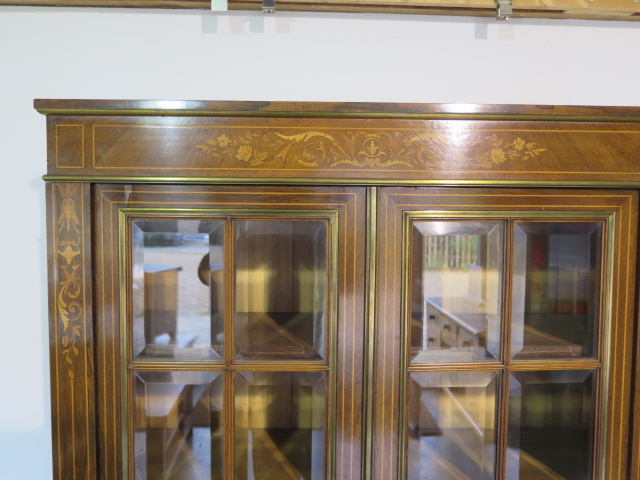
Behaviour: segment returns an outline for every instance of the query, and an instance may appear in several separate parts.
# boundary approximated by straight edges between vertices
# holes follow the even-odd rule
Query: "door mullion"
[[[509,379],[509,371],[508,367],[510,358],[511,332],[512,290],[513,268],[513,232],[514,224],[512,219],[507,219],[507,226],[505,230],[504,251],[505,249],[502,300],[501,356],[504,367],[501,375],[498,400],[498,416],[496,427],[496,480],[506,480],[506,464],[508,421]]]

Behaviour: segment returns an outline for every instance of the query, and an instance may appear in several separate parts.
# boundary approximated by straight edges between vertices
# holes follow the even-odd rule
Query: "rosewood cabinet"
[[[622,108],[343,104],[38,100],[35,108],[47,115],[48,147],[47,200],[54,477],[58,479],[247,479],[512,480],[640,478],[636,259],[640,178],[640,110]]]

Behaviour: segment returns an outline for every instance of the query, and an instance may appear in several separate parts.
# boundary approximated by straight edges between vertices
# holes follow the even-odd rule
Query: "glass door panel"
[[[410,374],[408,388],[408,480],[436,479],[441,480],[487,480],[494,479],[496,446],[497,394],[498,372],[431,372]]]
[[[133,439],[135,480],[222,480],[224,451],[223,440],[223,423],[224,374],[220,372],[136,372],[134,384],[134,428]]]
[[[235,297],[234,330],[235,358],[239,360],[326,360],[328,287],[328,233],[327,222],[322,220],[240,220],[235,222]]]
[[[507,461],[507,479],[529,480],[548,479],[585,480],[593,478],[594,429],[596,405],[596,373],[592,370],[563,370],[559,371],[532,371],[511,373],[509,383],[509,415]]]
[[[471,361],[500,358],[500,341],[503,265],[504,222],[450,221],[429,221],[412,222],[411,262],[411,317],[410,338],[412,363]]]
[[[132,333],[134,358],[142,359],[207,360],[221,360],[223,355],[224,333],[223,295],[224,247],[224,220],[155,219],[133,220],[131,230]]]
[[[431,480],[454,479],[539,480],[624,478],[627,442],[622,434],[628,427],[628,376],[617,372],[632,370],[633,289],[627,246],[633,244],[635,220],[626,223],[636,210],[624,211],[628,196],[608,192],[519,189],[448,189],[391,187],[379,190],[377,277],[375,395],[372,477],[376,480]]]
[[[234,478],[240,480],[321,480],[325,478],[325,444],[326,374],[322,372],[237,372],[235,376],[235,391],[234,412],[235,438],[234,453],[235,457]]]
[[[99,330],[123,341],[110,346],[122,352],[120,369],[114,360],[113,378],[99,385],[105,397],[110,387],[117,391],[108,399],[127,434],[113,437],[118,456],[109,466],[124,480],[187,480],[276,479],[315,480],[363,478],[364,429],[362,417],[365,365],[363,356],[365,279],[366,188],[264,187],[253,189],[203,185],[196,187],[104,187],[121,205],[112,237],[121,270],[113,277],[124,308],[108,312],[119,317],[110,327]],[[101,375],[112,367],[101,358]],[[131,190],[135,190],[135,205],[130,204]],[[100,426],[105,432],[116,420]]]
[[[601,267],[602,249],[602,223],[598,222],[516,222],[514,228],[514,261],[511,342],[511,356],[516,359],[564,357],[597,357],[598,329],[600,314]]]

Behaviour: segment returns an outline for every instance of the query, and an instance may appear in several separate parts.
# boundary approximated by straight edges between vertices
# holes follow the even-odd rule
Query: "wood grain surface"
[[[400,14],[455,15],[491,17],[496,15],[495,3],[491,0],[436,0],[430,1],[416,0],[409,2],[405,0],[330,0],[323,2],[307,0],[276,0],[276,11],[331,12]],[[515,0],[513,4],[513,18],[556,18],[612,20],[639,20],[640,7],[631,1],[613,0],[603,0],[595,2],[586,2],[579,0],[550,0],[546,2],[538,0]],[[172,8],[203,9],[210,9],[211,3],[205,0],[0,0],[0,5],[84,6],[101,7]],[[263,3],[258,0],[229,0],[229,10],[261,11]]]

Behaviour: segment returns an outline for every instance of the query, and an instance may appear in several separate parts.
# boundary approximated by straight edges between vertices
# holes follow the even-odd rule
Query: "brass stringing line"
[[[393,219],[394,224],[393,247],[393,273],[392,296],[392,303],[396,315],[398,311],[397,306],[397,268],[398,247],[397,243],[398,231],[402,232],[402,224],[400,221],[400,230],[398,230],[399,215],[397,214],[398,210],[402,211],[397,204],[394,204],[396,213]],[[390,431],[394,430],[393,422],[398,416],[395,409],[396,394],[395,391],[395,379],[396,375],[391,375],[391,400]],[[391,349],[391,359],[394,371],[396,367],[395,347],[397,342],[392,342]],[[394,318],[392,334],[392,338],[394,338],[397,330],[398,324],[397,318]],[[393,479],[393,462],[389,461],[389,480]],[[396,427],[394,436],[397,442],[399,442],[399,433]],[[399,466],[400,460],[396,450],[396,470]],[[398,369],[400,366],[400,362],[398,362]],[[399,373],[403,375],[404,371]]]
[[[417,192],[412,194],[398,193],[393,195],[400,197],[404,196],[409,197],[467,197],[471,194],[475,197],[485,197],[496,198],[505,196],[512,197],[531,197],[535,198],[539,197],[552,198],[562,198],[571,197],[584,198],[586,193],[572,193],[563,194],[542,192],[538,195],[531,194],[522,194],[505,192],[500,194],[492,194],[478,193],[474,192],[460,193],[452,193],[444,192],[440,194],[436,193],[419,193]],[[608,195],[601,195],[588,193],[588,198],[628,198],[628,195],[618,195],[614,194]]]
[[[127,176],[119,175],[115,176],[82,174],[78,175],[63,175],[53,174],[43,176],[43,181],[51,183],[134,184],[159,186],[163,185],[180,183],[186,185],[216,185],[220,186],[245,185],[261,186],[266,183],[275,186],[309,187],[314,186],[382,186],[397,187],[401,186],[418,187],[462,187],[469,188],[490,187],[494,188],[521,187],[533,187],[545,189],[554,188],[586,189],[605,188],[618,190],[628,188],[636,189],[640,187],[640,181],[624,180],[583,180],[579,181],[563,180],[523,180],[519,181],[499,179],[463,179],[454,181],[445,179],[414,179],[410,180],[377,178],[368,179],[364,178],[314,177],[234,177],[230,176],[220,177],[203,176],[193,177],[165,176]]]
[[[96,158],[96,148],[95,133],[95,129],[96,125],[94,123],[92,126],[91,124],[92,138],[91,150],[92,158],[92,167],[95,168]]]
[[[475,169],[471,170],[446,170],[450,173],[469,174],[481,173],[510,175],[513,174],[539,174],[560,173],[566,175],[572,174],[593,176],[602,175],[629,175],[628,172],[580,171],[556,170],[557,171],[539,170],[494,170]],[[172,171],[176,170],[211,171],[247,171],[247,167],[130,167],[121,166],[115,167],[94,167],[95,170],[165,170]],[[311,172],[363,172],[365,167],[354,168],[264,168],[252,167],[250,171],[261,172],[271,172],[275,171],[290,172],[294,171]],[[419,167],[411,169],[390,168],[366,168],[368,172],[393,173],[422,171]],[[441,170],[433,167],[425,170],[438,173]],[[455,182],[450,182],[445,177],[446,185],[455,185]],[[528,181],[537,181],[535,180],[525,180],[513,183],[517,184],[521,184]],[[492,184],[494,179],[487,179],[486,184]],[[408,181],[408,185],[415,184],[417,181]],[[270,177],[260,178],[263,181],[268,181]],[[353,178],[352,183],[357,184],[358,180]],[[288,180],[294,180],[298,177],[293,177]],[[333,179],[329,178],[325,182],[329,182]],[[544,184],[544,180],[539,181]],[[379,180],[383,182],[384,178]]]
[[[286,195],[307,197],[311,196],[320,195],[333,196],[337,197],[344,196],[353,196],[353,193],[319,192],[304,191],[296,192],[278,192],[265,190],[239,191],[230,191],[219,189],[214,189],[215,185],[212,185],[212,189],[208,191],[194,191],[190,190],[172,191],[163,191],[164,185],[158,185],[158,190],[136,190],[135,194],[160,194],[164,196],[173,194],[180,195],[236,195],[259,196],[267,196],[271,195],[286,196]],[[103,190],[107,193],[121,193],[120,191],[114,190]],[[282,205],[279,201],[273,205]],[[148,186],[148,184],[143,185]]]
[[[346,390],[343,385],[341,399],[341,410],[340,414],[341,420],[341,456],[340,469],[341,473],[340,478],[344,480],[344,467],[345,433],[345,414]],[[346,377],[346,305],[344,297],[341,305],[342,313],[341,323],[343,335],[342,336],[342,354],[341,358],[342,364],[342,370],[341,381],[343,384]],[[346,248],[343,248],[342,262],[341,262],[344,273],[342,280],[342,290],[343,296],[346,291],[347,283],[347,274],[346,270],[347,260]],[[348,224],[348,209],[345,205],[344,212],[342,238],[346,245],[346,227]]]
[[[601,209],[612,208],[611,205],[596,205],[598,204],[580,205],[565,204],[561,205],[554,205],[553,209],[543,211],[546,213],[552,213],[556,211],[569,208],[574,210],[574,214],[594,208]],[[436,214],[442,213],[446,213],[439,209],[442,207],[478,207],[478,204],[465,205],[455,204],[449,205],[443,204],[439,204],[435,210],[425,210],[425,212]],[[510,205],[504,205],[500,204],[499,209],[506,208],[539,208],[541,205],[524,205],[520,204]],[[456,213],[460,216],[470,216],[475,212],[481,212],[484,210],[477,209],[472,211],[464,210],[447,210],[447,212],[452,212]],[[403,205],[397,205],[403,207],[416,207],[416,204],[405,204]],[[526,214],[528,210],[514,210],[514,212]],[[480,208],[490,207],[489,208],[495,207],[492,205],[485,205]],[[495,210],[499,212],[503,210]]]
[[[333,205],[325,203],[305,204],[296,203],[290,205],[297,205],[295,206],[304,205],[310,205],[328,207],[334,207],[334,209],[347,206],[347,204],[337,204]],[[119,208],[126,208],[126,204],[127,205],[134,203],[140,203],[144,204],[153,205],[160,203],[177,203],[175,202],[155,202],[150,200],[148,201],[130,201],[126,202],[125,206]],[[129,215],[142,215],[153,216],[152,212],[144,212],[140,213],[132,213]],[[271,212],[274,217],[273,219],[277,219],[278,215],[282,213],[283,211],[278,210]],[[197,215],[206,215],[206,212],[197,212],[196,216]],[[215,205],[221,202],[207,202],[206,203]],[[256,202],[248,202],[245,204],[252,205],[256,205]],[[317,210],[319,215],[326,213],[321,210]],[[349,196],[357,196],[353,193],[343,194]],[[272,195],[280,192],[267,192],[267,195],[271,194]],[[117,191],[109,191],[112,193],[122,193]],[[276,204],[271,203],[266,204],[267,205],[272,206]],[[205,202],[198,202],[198,204],[204,204]],[[309,217],[305,217],[300,218],[301,220]],[[277,205],[283,205],[281,202]],[[134,212],[135,212],[135,209],[130,209]],[[250,215],[256,215],[254,212]],[[295,209],[293,212],[298,213]],[[158,193],[157,191],[152,193]],[[211,193],[210,191],[205,193]],[[346,249],[345,251],[345,257],[346,255]],[[346,276],[344,281],[346,282]],[[191,204],[193,202],[188,202]]]
[[[71,427],[72,449],[72,455],[73,475],[73,479],[76,480],[76,475],[77,467],[76,460],[75,437],[75,412],[74,405],[75,407],[74,396],[74,378],[69,378],[71,389],[70,387],[71,407]]]
[[[617,394],[617,381],[618,373],[616,368],[612,369],[608,366],[612,378],[609,384],[614,394]],[[619,264],[616,269],[616,289],[618,292],[621,285],[621,277],[623,266]],[[617,234],[615,240],[617,248],[619,245],[621,231],[621,224],[622,218],[620,218],[615,227]],[[608,442],[608,458],[615,456],[615,446],[612,442]],[[610,355],[610,359],[615,359],[618,351],[617,341],[615,344],[611,346],[612,351]],[[616,411],[612,411],[610,415],[608,411],[606,416],[610,416],[611,423],[616,424],[617,416],[618,416]],[[615,312],[614,317],[618,320],[620,313],[620,301],[618,298],[615,307]],[[616,328],[616,331],[612,331],[613,337],[618,333]],[[622,439],[622,428],[619,438]]]
[[[385,281],[384,279],[385,286],[383,294],[384,302],[384,331],[386,331],[388,324],[388,312],[387,308],[388,286],[387,282],[388,276],[389,257],[388,252],[388,237],[387,233],[389,212],[389,202],[390,194],[385,195],[385,221],[384,225],[385,229]],[[381,419],[380,423],[382,431],[380,442],[380,469],[381,475],[384,475],[384,469],[386,450],[382,448],[383,444],[386,439],[386,402],[383,398]],[[387,358],[387,342],[383,340],[383,350],[382,387],[381,392],[386,392]],[[378,332],[376,332],[376,337],[378,336]]]
[[[58,258],[54,254],[52,263],[54,282],[54,286],[55,298],[53,303],[54,307],[55,320],[54,324],[55,338],[55,346],[56,356],[55,360],[56,378],[56,405],[57,417],[54,421],[57,427],[57,443],[58,457],[57,459],[59,476],[58,478],[62,479],[62,466],[61,443],[60,434],[61,430],[60,426],[62,417],[60,413],[60,389],[59,356],[59,324],[59,310],[57,302],[58,294],[59,271],[58,264]],[[52,206],[51,219],[52,243],[57,252],[59,244],[57,236],[57,225],[58,214],[56,202],[56,195],[57,185],[52,185],[51,190],[51,200]]]
[[[285,130],[300,130],[303,132],[310,132],[317,131],[322,129],[332,131],[356,131],[355,127],[342,127],[334,126],[328,127],[320,125],[318,128],[299,126],[243,125],[175,125],[149,124],[145,125],[137,124],[108,124],[100,125],[93,123],[92,126],[95,132],[95,128],[139,128],[162,129],[207,129],[223,131],[228,129]],[[566,133],[583,134],[603,133],[626,134],[639,134],[640,131],[634,130],[595,130],[535,129],[481,128],[477,128],[446,130],[446,133],[451,132],[466,131],[471,133],[478,132],[505,132],[516,133],[520,132],[535,133],[557,133],[562,134]],[[357,127],[357,131],[406,131],[428,133],[441,133],[436,129],[427,129],[404,127]],[[441,122],[442,120],[432,118],[420,120],[427,122]],[[498,120],[488,119],[485,121],[500,121]],[[633,122],[621,122],[624,123],[635,123]]]
[[[81,212],[82,216],[81,225],[82,271],[83,299],[83,320],[85,340],[84,341],[84,353],[85,379],[89,379],[88,366],[88,354],[87,315],[87,304],[86,297],[87,283],[86,274],[87,270],[86,265],[85,220],[85,186],[80,188],[81,196]],[[88,472],[91,472],[91,460],[92,442],[87,441],[87,464]],[[90,411],[89,406],[89,383],[85,381],[85,406],[87,414]],[[89,415],[85,415],[86,419],[86,428],[87,440],[91,439],[89,420]],[[91,269],[94,268],[92,264]]]
[[[111,314],[112,320],[111,325],[112,335],[112,339],[119,338],[119,334],[116,338],[116,322],[119,322],[119,308],[116,313],[115,283],[116,269],[119,276],[119,262],[114,262],[115,257],[115,245],[114,238],[115,232],[113,228],[114,224],[114,214],[115,202],[110,199],[110,215],[109,224],[111,255],[111,291],[112,303]],[[112,351],[112,370],[113,392],[113,408],[112,412],[113,416],[114,435],[113,439],[114,457],[114,461],[117,465],[118,451],[118,413],[117,409],[118,401],[118,391],[121,382],[117,382],[116,341],[111,341]],[[124,476],[128,475],[128,472],[123,471]],[[120,391],[120,396],[123,394]]]
[[[488,213],[492,213],[495,216],[502,216],[507,215],[514,218],[525,218],[529,217],[528,212],[519,211],[513,212],[499,211],[494,205],[494,209]],[[427,211],[424,217],[427,218],[445,215],[450,218],[459,217],[463,212],[450,211],[444,212],[437,210],[433,211]],[[547,213],[553,216],[554,219],[563,218],[571,218],[572,214],[578,221],[585,219],[575,217],[576,212],[567,212],[559,211],[555,209]],[[588,208],[595,208],[599,207],[604,208],[611,208],[610,205],[601,206],[599,205],[590,205],[583,207],[584,211],[582,213],[592,216],[600,217],[608,212],[589,212]],[[487,213],[479,209],[463,216],[466,218],[472,218],[487,215]],[[409,204],[404,205],[396,205],[396,207],[406,207],[419,208],[421,205]],[[501,209],[505,208],[514,207],[507,205],[500,205],[496,207]],[[439,209],[445,205],[437,205],[436,208]],[[483,208],[491,207],[491,205],[484,205]],[[540,205],[534,205],[533,207],[540,208]],[[521,365],[527,370],[526,364]],[[397,239],[397,234],[393,237]],[[575,208],[574,206],[570,206],[570,208]],[[562,206],[558,206],[558,208],[562,208]],[[585,368],[584,364],[581,368]],[[622,430],[620,434],[622,438]],[[399,458],[397,462],[401,462]],[[619,464],[619,469],[622,469]],[[395,288],[394,290],[394,297],[395,295]],[[519,370],[518,368],[513,370]],[[630,229],[630,224],[628,228]]]
[[[626,353],[627,338],[629,329],[626,324],[628,318],[629,292],[628,284],[631,282],[625,282],[627,288],[625,288],[624,309],[624,319],[623,324],[625,327],[623,333],[622,348]],[[631,222],[627,215],[625,215],[627,226],[627,259],[631,258]],[[622,363],[621,378],[626,379],[626,367],[628,362],[626,357]],[[622,446],[625,429],[622,425],[619,430],[620,434],[620,441],[619,445]],[[618,464],[618,475],[620,475],[623,462],[619,461]],[[624,264],[625,272],[629,278],[629,271],[628,264]],[[625,385],[623,384],[619,388],[625,391]],[[622,410],[621,408],[619,414],[622,420]],[[621,227],[622,219],[618,223]],[[630,199],[627,200],[630,204]]]
[[[100,227],[100,240],[99,251],[100,255],[101,295],[100,304],[101,302],[101,312],[104,312],[106,296],[105,298],[105,254],[104,250],[105,240],[104,234],[105,227],[104,202],[100,191],[96,191],[98,206],[97,210],[100,214],[99,229]],[[103,405],[102,413],[103,417],[101,423],[106,426],[107,422],[107,386],[106,353],[104,346],[106,342],[106,320],[103,313],[100,313],[100,319],[102,334],[102,339],[96,347],[102,354],[102,392],[101,396]],[[99,428],[103,431],[105,448],[100,450],[103,450],[104,462],[103,468],[105,478],[109,478],[108,471],[109,460],[108,455],[108,437],[106,428]]]
[[[350,430],[353,437],[355,428],[354,423],[355,415],[352,414],[355,412],[355,389],[353,386],[355,382],[355,366],[356,328],[355,330],[357,314],[355,302],[352,301],[352,347],[351,370],[351,426]],[[353,282],[352,284],[354,295],[357,291],[357,286],[356,271],[357,273],[356,252],[358,220],[357,196],[354,196],[353,206],[354,214],[354,222],[352,248],[353,264]],[[351,445],[350,469],[351,471],[350,478],[353,478],[353,455],[354,449]],[[346,218],[346,209],[345,211],[345,220]],[[362,443],[359,444],[362,448]]]

